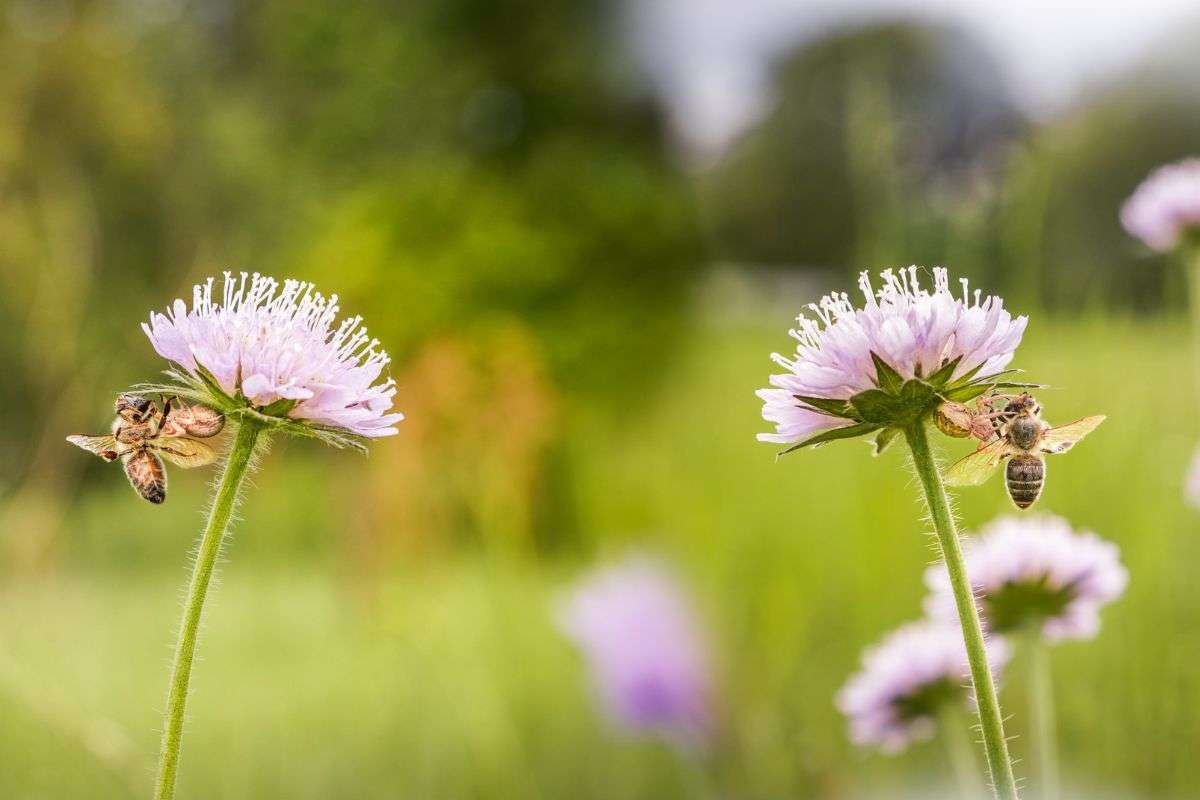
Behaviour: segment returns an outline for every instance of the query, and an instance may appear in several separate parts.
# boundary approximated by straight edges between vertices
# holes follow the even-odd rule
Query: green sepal
[[[878,389],[867,390],[852,397],[850,401],[862,421],[882,426],[904,427],[928,412],[937,396],[935,389],[924,381],[915,378],[904,382],[896,393],[891,393]]]
[[[807,439],[780,452],[777,456],[782,456],[805,447],[816,447],[831,441],[854,438],[868,434],[880,429],[880,425],[869,423],[859,423],[852,425],[828,430]]]
[[[282,398],[265,406],[260,409],[261,413],[268,416],[284,417],[295,407],[297,401],[293,399]]]
[[[1038,389],[1047,388],[1047,385],[1034,383],[1012,382],[987,383],[991,389]]]
[[[836,417],[854,419],[854,411],[846,400],[813,397],[798,395],[794,395],[795,399],[817,411]]]
[[[991,386],[988,384],[970,384],[945,391],[940,395],[944,400],[962,403],[980,396],[990,390]]]
[[[902,432],[901,428],[891,427],[880,430],[874,440],[873,451],[873,456],[879,456],[889,447]]]
[[[929,376],[926,380],[927,383],[935,388],[939,389],[945,386],[950,380],[955,370],[964,356],[960,356],[945,364]]]
[[[879,425],[885,425],[890,424],[903,414],[905,404],[901,398],[894,394],[889,393],[881,389],[870,389],[853,396],[850,401],[862,421]]]
[[[872,351],[870,355],[876,369],[876,382],[878,387],[884,391],[889,393],[894,394],[898,391],[904,382],[902,376],[893,368],[880,357]]]

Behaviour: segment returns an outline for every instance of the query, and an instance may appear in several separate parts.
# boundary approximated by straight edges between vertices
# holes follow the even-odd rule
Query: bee
[[[937,409],[934,418],[936,426],[942,433],[955,438],[975,437],[983,443],[989,443],[998,437],[1001,426],[1012,419],[1014,413],[1006,408],[1013,398],[1009,395],[989,394],[976,399],[974,408],[962,403],[951,401],[944,401]],[[998,402],[1001,406],[996,410]]]
[[[121,460],[126,475],[135,491],[146,500],[155,504],[162,504],[166,499],[167,480],[162,457],[184,469],[212,464],[216,457],[215,451],[200,439],[214,437],[224,426],[224,415],[202,405],[186,405],[171,397],[165,398],[161,409],[151,400],[138,395],[123,393],[117,396],[115,404],[116,417],[109,435],[74,435],[66,437],[69,442],[95,454],[107,462]]]
[[[955,463],[945,474],[946,484],[959,486],[982,484],[999,464],[1007,458],[1006,486],[1010,499],[1020,509],[1028,508],[1038,499],[1044,486],[1045,476],[1044,454],[1055,454],[1067,451],[1104,421],[1105,415],[1090,416],[1060,427],[1052,427],[1041,418],[1041,406],[1035,398],[1026,393],[1008,400],[1004,407],[1005,418],[999,424],[995,441],[981,444],[979,449]]]

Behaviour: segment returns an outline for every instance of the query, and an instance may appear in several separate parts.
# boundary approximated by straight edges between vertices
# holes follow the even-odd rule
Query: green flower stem
[[[995,795],[1002,800],[1015,800],[1018,796],[1003,728],[1003,722],[995,687],[985,649],[983,634],[956,529],[940,474],[931,452],[924,421],[918,421],[905,429],[905,434],[925,496],[955,599],[969,662],[987,762]]]
[[[173,663],[162,737],[154,800],[169,800],[174,797],[188,691],[203,608],[218,557],[227,534],[242,483],[249,470],[263,427],[259,422],[246,418],[239,426],[223,472],[195,558]]]
[[[946,746],[948,756],[957,781],[959,794],[965,800],[978,800],[986,794],[979,778],[978,767],[969,736],[970,726],[960,706],[949,703],[943,703],[938,715],[941,737]]]
[[[1056,742],[1056,724],[1052,680],[1048,649],[1042,639],[1041,626],[1037,625],[1027,634],[1026,647],[1032,727],[1032,745],[1035,752],[1041,790],[1040,800],[1059,800],[1059,778]]]

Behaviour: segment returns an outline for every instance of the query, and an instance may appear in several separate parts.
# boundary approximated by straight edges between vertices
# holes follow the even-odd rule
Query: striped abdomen
[[[1045,466],[1043,459],[1033,455],[1015,455],[1009,459],[1006,469],[1006,485],[1011,499],[1018,508],[1024,509],[1029,507],[1039,498],[1044,484]]]

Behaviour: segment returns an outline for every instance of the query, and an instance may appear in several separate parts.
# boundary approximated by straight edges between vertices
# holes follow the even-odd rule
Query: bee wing
[[[138,449],[127,454],[123,460],[126,476],[137,493],[146,500],[155,504],[164,503],[166,495],[166,475],[163,463],[159,457],[147,449]]]
[[[81,448],[91,452],[108,462],[114,461],[119,456],[116,439],[113,435],[99,435],[95,436],[83,435],[73,435],[65,437],[67,441]]]
[[[1017,451],[1004,439],[999,439],[991,444],[975,451],[956,462],[943,474],[946,485],[959,486],[978,485],[983,483],[1006,457],[1013,455]]]
[[[1066,452],[1080,440],[1095,429],[1106,419],[1105,414],[1087,417],[1063,426],[1052,428],[1044,432],[1038,446],[1042,452],[1054,454]]]
[[[217,454],[209,445],[197,440],[186,438],[161,438],[149,444],[149,447],[172,463],[184,468],[193,468],[207,465],[216,460]]]

